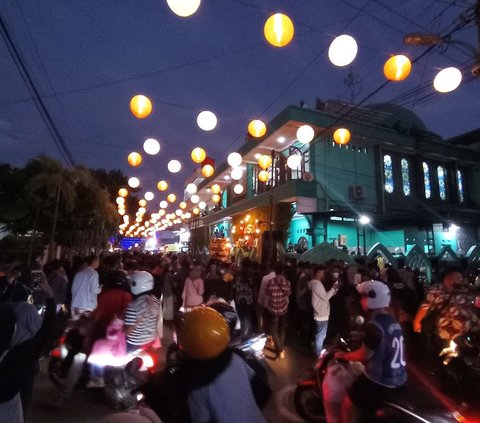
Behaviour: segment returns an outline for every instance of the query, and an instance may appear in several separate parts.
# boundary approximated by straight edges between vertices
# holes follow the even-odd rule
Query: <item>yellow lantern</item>
[[[263,182],[267,182],[269,179],[269,173],[265,170],[261,170],[258,175],[258,179]]]
[[[180,210],[181,209],[183,210],[186,209],[187,205],[187,203],[183,201],[179,203]]]
[[[196,216],[197,215],[200,213],[200,209],[197,207],[196,206],[193,210],[193,212]]]
[[[147,117],[151,114],[152,110],[152,104],[149,98],[143,95],[137,95],[131,98],[130,105],[130,109],[132,114],[139,119],[143,119]]]
[[[214,168],[211,164],[207,164],[203,166],[202,167],[202,175],[206,178],[207,178],[211,177],[214,173]]]
[[[139,203],[138,203],[140,207],[145,207],[147,203],[145,199],[143,199],[139,200]]]
[[[174,203],[176,200],[176,195],[172,193],[167,196],[167,201],[171,203]]]
[[[200,164],[201,163],[205,160],[206,156],[206,152],[203,148],[199,147],[197,147],[193,149],[191,153],[191,157],[194,163]]]
[[[168,183],[164,180],[160,180],[157,184],[157,189],[160,191],[166,191],[168,188]]]
[[[220,185],[216,184],[213,184],[211,188],[211,192],[214,194],[219,194],[221,192],[221,188]]]
[[[119,196],[119,197],[116,198],[116,203],[119,205],[124,205],[125,201],[125,199],[124,198]]]
[[[118,195],[121,197],[126,197],[128,194],[128,190],[124,188],[122,188],[118,191]]]
[[[285,15],[280,13],[276,13],[268,18],[264,26],[264,35],[267,41],[272,45],[276,47],[284,47],[290,43],[294,35],[294,26],[292,21],[289,17]]]
[[[216,203],[219,203],[221,199],[220,195],[216,194],[215,193],[212,197],[212,201]]]
[[[393,81],[401,81],[407,78],[411,71],[412,66],[411,62],[409,58],[403,55],[395,55],[387,60],[384,66],[384,74],[387,79]]]
[[[133,152],[128,155],[128,163],[133,167],[139,167],[142,162],[142,157],[140,154],[136,152]]]
[[[351,135],[349,130],[345,128],[339,128],[334,132],[333,136],[335,143],[342,145],[346,144],[350,141]]]
[[[265,170],[272,164],[272,157],[268,155],[263,155],[259,158],[258,163],[259,167]]]
[[[253,120],[249,123],[248,127],[248,131],[251,136],[257,138],[263,137],[265,134],[267,129],[265,124],[263,121],[259,120]]]

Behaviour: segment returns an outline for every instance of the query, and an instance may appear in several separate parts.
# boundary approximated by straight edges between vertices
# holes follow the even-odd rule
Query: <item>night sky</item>
[[[459,15],[470,8],[475,1],[417,0],[203,0],[198,13],[186,19],[172,13],[164,0],[0,0],[2,16],[54,120],[77,163],[96,168],[121,168],[127,175],[140,177],[143,189],[157,192],[156,201],[162,199],[154,185],[161,178],[174,183],[177,194],[195,167],[189,157],[192,147],[201,146],[219,162],[243,143],[248,120],[260,117],[268,121],[286,107],[302,100],[314,107],[315,98],[351,101],[352,91],[344,82],[350,69],[334,67],[328,60],[327,48],[335,36],[345,33],[357,38],[359,51],[351,69],[360,82],[355,87],[355,103],[360,102],[384,82],[383,64],[392,53],[403,53],[413,59],[425,51],[426,47],[411,47],[403,45],[403,35],[410,32],[429,32],[445,34],[459,23]],[[414,65],[412,73],[405,82],[390,84],[370,99],[368,103],[395,101],[414,110],[431,130],[445,139],[478,128],[480,82],[469,77],[472,60],[465,48],[448,47],[433,50]],[[60,159],[60,154],[38,112],[2,39],[0,45],[0,161],[20,165],[41,153]],[[265,19],[275,12],[285,12],[294,21],[296,33],[291,45],[280,49],[269,46],[262,35]],[[454,93],[435,95],[430,83],[440,68],[459,65],[464,75],[464,82]],[[144,156],[144,164],[136,170],[128,166],[126,158],[130,151],[142,151],[143,141],[149,137],[159,139],[162,149],[158,157]],[[153,115],[144,120],[135,119],[129,112],[129,98],[138,93],[148,95],[154,103]],[[203,132],[196,126],[196,116],[201,109],[216,112],[219,122],[214,132]],[[475,25],[471,24],[451,36],[475,45],[477,38]],[[184,165],[181,173],[173,177],[166,169],[166,162],[174,157]]]

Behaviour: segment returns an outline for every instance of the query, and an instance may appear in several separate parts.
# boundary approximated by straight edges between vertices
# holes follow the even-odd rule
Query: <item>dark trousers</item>
[[[284,349],[286,332],[287,324],[287,314],[276,316],[270,313],[269,316],[269,328],[275,347],[277,355]]]
[[[255,327],[255,309],[253,304],[248,305],[248,304],[241,303],[237,305],[237,312],[240,322],[241,326],[240,331],[242,336],[248,335],[254,331]]]

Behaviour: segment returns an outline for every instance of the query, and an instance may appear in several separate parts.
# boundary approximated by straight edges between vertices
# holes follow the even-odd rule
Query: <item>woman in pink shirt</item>
[[[185,281],[185,283],[182,295],[183,303],[183,307],[184,311],[188,311],[192,308],[202,304],[203,302],[204,286],[204,282],[201,277],[202,271],[202,266],[195,266],[191,271],[189,275]]]

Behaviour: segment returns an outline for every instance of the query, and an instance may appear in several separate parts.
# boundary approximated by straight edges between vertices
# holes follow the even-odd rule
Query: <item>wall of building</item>
[[[285,245],[288,246],[289,243],[291,243],[295,246],[298,242],[299,238],[304,237],[308,240],[309,247],[313,246],[312,240],[312,236],[306,233],[310,229],[310,225],[306,217],[302,216],[294,216],[292,220],[287,233],[287,237]]]

